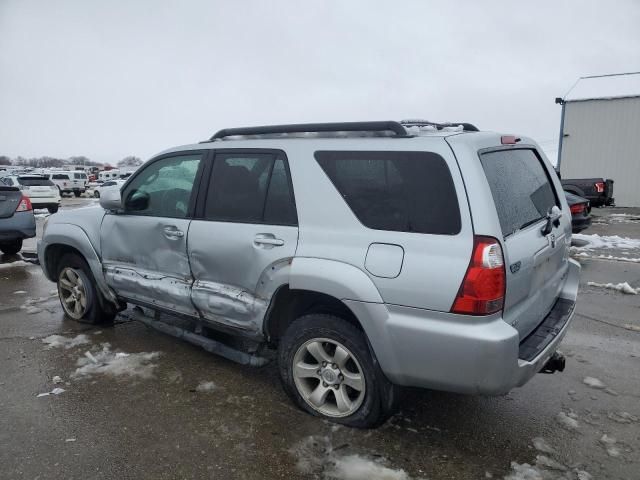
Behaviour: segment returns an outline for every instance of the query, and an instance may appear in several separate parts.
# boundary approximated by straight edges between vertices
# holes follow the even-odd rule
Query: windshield
[[[36,178],[34,177],[18,177],[17,181],[19,185],[28,186],[54,186],[53,182],[47,178],[41,177]]]

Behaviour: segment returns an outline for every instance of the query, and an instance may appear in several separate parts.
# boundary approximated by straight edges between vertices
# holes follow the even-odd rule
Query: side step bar
[[[138,307],[134,307],[132,318],[154,329],[164,333],[186,341],[200,347],[209,352],[223,357],[240,364],[256,367],[260,367],[266,365],[269,361],[267,358],[235,349],[223,343],[174,325],[169,324],[155,319],[148,316]]]

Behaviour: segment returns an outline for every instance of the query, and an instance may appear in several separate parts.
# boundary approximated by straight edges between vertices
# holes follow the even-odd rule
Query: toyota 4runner
[[[146,163],[119,189],[104,190],[98,207],[81,209],[50,216],[37,252],[45,275],[57,284],[62,307],[69,318],[96,323],[110,322],[128,304],[136,305],[132,314],[146,323],[244,364],[262,365],[268,353],[276,349],[280,374],[286,392],[304,411],[359,428],[376,425],[394,411],[399,385],[473,394],[500,395],[526,383],[535,373],[563,370],[564,358],[555,352],[570,324],[577,296],[579,265],[569,258],[571,215],[557,175],[537,144],[529,138],[478,131],[473,125],[405,121],[272,126],[221,130],[208,141],[167,150]]]

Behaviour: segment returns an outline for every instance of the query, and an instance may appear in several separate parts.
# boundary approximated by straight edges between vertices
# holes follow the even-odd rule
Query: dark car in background
[[[610,179],[596,178],[565,179],[561,177],[561,182],[563,190],[588,200],[593,207],[614,205],[613,190],[613,185],[614,181]]]
[[[32,205],[30,199],[21,192],[19,188],[10,186],[6,186],[0,183],[0,251],[5,254],[9,255],[18,253],[21,250],[23,239],[35,237],[36,233],[36,225]]]
[[[586,229],[591,226],[592,220],[590,214],[591,208],[589,200],[565,191],[565,196],[571,212],[572,220],[572,233],[578,233]]]

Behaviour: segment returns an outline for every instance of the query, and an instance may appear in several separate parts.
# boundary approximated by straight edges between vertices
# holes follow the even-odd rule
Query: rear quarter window
[[[480,153],[480,160],[490,187],[504,238],[523,228],[544,218],[554,205],[560,206],[557,196],[548,173],[541,160],[533,149],[511,149]]]
[[[447,163],[439,154],[429,152],[385,151],[319,151],[314,153],[317,161],[360,222],[368,228],[379,230],[432,234],[455,235],[461,231],[461,219],[456,191]]]

